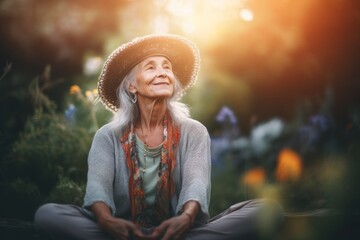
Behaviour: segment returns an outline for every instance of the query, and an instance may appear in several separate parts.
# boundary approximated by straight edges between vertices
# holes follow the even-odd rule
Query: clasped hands
[[[102,228],[116,239],[119,240],[127,240],[131,239],[142,240],[159,240],[157,239],[166,240],[178,240],[183,239],[190,228],[193,222],[191,217],[187,214],[183,213],[182,215],[176,216],[164,221],[149,234],[147,235],[142,232],[140,228],[133,223],[129,221],[123,219],[117,218],[113,218],[105,223],[101,223]]]

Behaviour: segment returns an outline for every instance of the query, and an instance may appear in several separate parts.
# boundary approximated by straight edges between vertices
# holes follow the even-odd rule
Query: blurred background
[[[118,46],[138,36],[154,33],[174,33],[188,38],[198,46],[202,56],[201,71],[197,83],[182,100],[190,106],[192,116],[207,127],[212,139],[212,183],[211,214],[215,215],[234,203],[252,198],[265,197],[273,198],[280,202],[288,216],[325,216],[321,224],[314,224],[314,217],[302,218],[292,225],[288,224],[282,239],[350,239],[358,234],[360,192],[358,188],[360,164],[360,104],[360,0],[198,0],[91,0],[0,0],[0,218],[32,221],[36,208],[46,202],[71,203],[81,205],[86,181],[88,151],[95,131],[112,117],[99,103],[95,104],[97,79],[105,59]]]

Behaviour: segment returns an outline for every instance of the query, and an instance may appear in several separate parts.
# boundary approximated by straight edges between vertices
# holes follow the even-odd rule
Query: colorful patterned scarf
[[[175,187],[172,174],[176,163],[176,153],[180,137],[180,128],[174,124],[170,115],[166,114],[164,118],[163,143],[159,171],[159,180],[157,186],[157,190],[154,205],[150,207],[146,206],[145,195],[142,176],[141,177],[140,163],[136,146],[136,138],[133,125],[132,125],[124,131],[120,141],[125,152],[127,165],[130,173],[129,180],[129,188],[131,207],[131,211],[133,222],[142,227],[151,227],[159,225],[163,221],[167,219],[171,216],[171,209],[170,202],[171,198],[175,192]]]

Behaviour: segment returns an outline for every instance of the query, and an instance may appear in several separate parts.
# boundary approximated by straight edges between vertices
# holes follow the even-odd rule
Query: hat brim
[[[193,43],[186,39],[177,35],[165,34],[159,35],[149,35],[132,40],[132,41],[122,45],[109,55],[108,59],[105,62],[99,78],[98,87],[99,96],[104,106],[115,113],[120,107],[116,91],[124,78],[134,66],[149,56],[160,55],[167,57],[172,64],[172,68],[175,75],[181,83],[184,91],[193,84],[195,83],[200,65],[200,58],[199,51]]]

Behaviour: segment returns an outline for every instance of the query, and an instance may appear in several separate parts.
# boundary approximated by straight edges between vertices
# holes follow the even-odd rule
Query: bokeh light
[[[242,9],[239,14],[240,14],[240,17],[245,21],[249,22],[253,20],[254,19],[254,15],[253,15],[252,11],[251,11],[248,9]]]
[[[264,169],[262,168],[255,168],[247,171],[244,175],[241,180],[243,184],[253,187],[259,186],[265,183],[266,179],[266,174]]]
[[[279,153],[277,165],[275,173],[276,179],[281,182],[290,181],[294,181],[299,180],[300,176],[301,177],[303,165],[302,167],[302,160],[300,155],[294,151],[288,148],[285,148]]]

